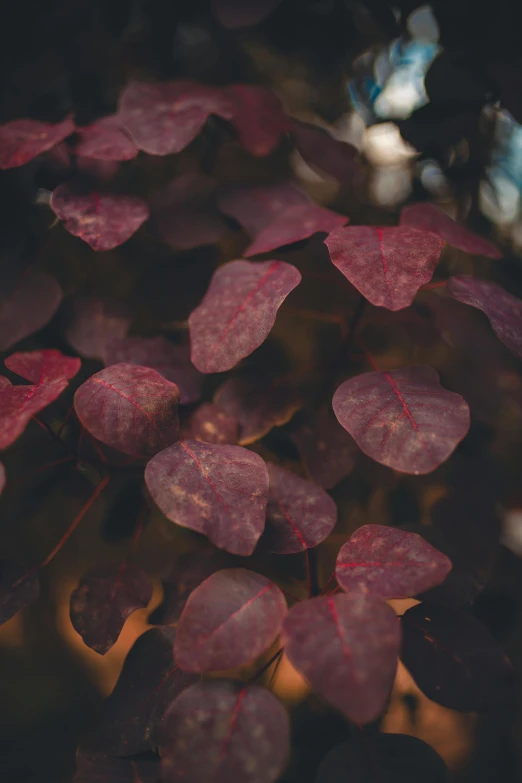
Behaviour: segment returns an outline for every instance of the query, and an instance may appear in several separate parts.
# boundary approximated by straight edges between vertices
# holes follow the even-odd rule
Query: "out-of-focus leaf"
[[[303,464],[312,479],[324,489],[331,489],[350,473],[355,463],[354,457],[357,449],[353,440],[335,418],[331,416],[326,408],[322,408],[319,412],[307,412],[301,422],[290,432],[290,437],[296,446]]]
[[[217,444],[237,444],[239,435],[239,425],[237,419],[215,403],[205,403],[200,405],[190,418],[188,429],[188,436],[190,439]]]
[[[71,346],[84,358],[103,359],[110,343],[116,339],[125,337],[129,329],[132,320],[130,310],[125,303],[105,297],[83,296],[74,300],[71,304],[69,314],[69,320],[65,335]]]
[[[126,161],[137,157],[138,151],[127,133],[123,129],[121,119],[117,114],[97,119],[93,124],[77,128],[79,140],[75,147],[76,154],[85,158],[107,161]]]
[[[33,603],[38,599],[40,588],[38,570],[12,560],[2,559],[0,563],[0,624],[5,623],[24,607]]]
[[[250,236],[254,237],[285,210],[291,206],[308,205],[312,203],[310,197],[302,191],[292,181],[285,181],[281,183],[270,185],[222,185],[218,192],[218,206],[222,212],[238,221]]]
[[[297,150],[308,165],[323,172],[346,185],[352,185],[361,173],[361,166],[358,151],[353,145],[340,141],[331,136],[328,132],[317,126],[297,120],[292,120],[292,132],[294,136]]]
[[[265,156],[269,154],[278,146],[281,136],[290,130],[291,124],[277,95],[269,88],[258,85],[237,84],[226,88],[224,92],[232,107],[231,122],[237,130],[241,144],[247,151],[256,156]]]
[[[22,166],[42,153],[50,149],[75,131],[75,126],[71,115],[60,123],[52,124],[30,119],[17,119],[0,126],[0,169],[7,169]]]
[[[481,255],[496,259],[502,258],[502,254],[493,244],[456,222],[448,215],[435,205],[428,203],[419,203],[406,206],[402,209],[400,217],[400,225],[429,231],[438,235],[442,241],[456,248],[472,254]]]
[[[257,234],[252,244],[245,250],[244,255],[250,257],[258,254],[270,252],[276,249],[308,238],[317,233],[324,233],[329,234],[347,223],[349,218],[313,203],[290,206],[278,215]]]
[[[11,292],[0,301],[0,350],[5,351],[21,340],[44,327],[51,320],[58,308],[62,299],[62,291],[60,286],[54,278],[46,273],[30,271],[27,275],[23,276]]]

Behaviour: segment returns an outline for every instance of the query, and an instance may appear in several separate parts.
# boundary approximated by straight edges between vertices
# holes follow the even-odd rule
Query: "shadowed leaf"
[[[77,128],[79,139],[75,147],[76,154],[86,158],[108,161],[126,161],[135,158],[139,152],[134,144],[122,127],[122,119],[117,115],[111,115],[99,119],[89,125]]]
[[[70,345],[84,358],[99,359],[104,359],[107,348],[113,340],[125,337],[131,324],[131,313],[129,307],[122,302],[105,297],[99,297],[83,296],[73,301],[69,316],[69,321],[65,334]]]
[[[439,259],[442,247],[441,241],[434,233],[403,227],[348,226],[332,232],[325,240],[332,262],[370,303],[395,311],[409,306],[421,286],[430,281]]]
[[[312,480],[325,489],[331,489],[350,473],[354,466],[355,462],[354,456],[357,450],[353,440],[346,431],[329,413],[327,409],[323,408],[318,412],[307,412],[302,422],[290,432],[290,437],[296,446],[301,460],[307,472]]]
[[[24,607],[33,603],[38,599],[40,588],[38,570],[30,568],[26,565],[11,560],[3,559],[0,562],[0,624],[5,623]]]
[[[254,156],[265,156],[269,154],[278,146],[281,136],[290,130],[290,120],[286,114],[278,97],[271,89],[258,85],[237,84],[225,88],[224,94],[229,101],[232,108],[230,120],[236,129],[242,146]]]
[[[331,136],[328,132],[317,126],[294,119],[292,123],[292,131],[297,149],[304,160],[308,165],[325,173],[345,185],[352,185],[355,179],[360,176],[361,168],[358,151],[353,145],[340,141]]]
[[[180,442],[157,454],[146,466],[145,479],[152,498],[167,517],[177,524],[205,534],[217,546],[234,554],[245,555],[251,554],[264,528],[268,486],[268,474],[264,461],[256,454],[238,446],[208,444],[190,440]]]
[[[308,205],[312,203],[310,197],[302,191],[291,180],[273,185],[222,185],[218,192],[218,205],[221,211],[236,220],[246,231],[250,236],[254,237],[285,210],[291,206]]]
[[[253,242],[243,253],[247,258],[258,254],[270,252],[278,248],[309,238],[316,233],[324,233],[329,234],[348,222],[348,218],[314,203],[291,206],[279,214],[258,233]]]
[[[215,15],[222,26],[229,29],[235,29],[254,25],[261,21],[274,10],[274,9],[282,0],[251,0],[247,3],[242,0],[211,0],[212,9]]]
[[[0,449],[4,449],[11,445],[24,431],[30,419],[53,402],[64,390],[68,385],[67,379],[59,379],[38,385],[11,385],[7,378],[2,378],[2,384],[0,388]]]
[[[51,276],[45,273],[30,271],[27,275],[23,276],[7,297],[0,299],[0,350],[5,351],[21,340],[44,327],[51,320],[58,308],[62,299],[62,290],[57,281]]]
[[[120,759],[94,753],[78,753],[76,758],[77,770],[73,779],[73,783],[157,783],[159,774],[159,761],[154,759]]]
[[[200,405],[190,418],[188,429],[189,437],[194,440],[217,444],[237,444],[238,440],[239,427],[237,419],[215,403],[205,403]]]
[[[51,381],[62,379],[71,379],[78,373],[81,367],[81,359],[74,357],[69,357],[54,349],[13,354],[5,359],[5,365],[11,371],[37,385]]]
[[[287,296],[300,282],[301,276],[298,270],[291,265],[280,261],[253,262],[238,260],[226,263],[215,272],[202,302],[189,316],[192,362],[201,372],[208,373],[223,372],[231,368],[261,345],[268,335],[275,321],[277,311]]]
[[[305,601],[292,607],[284,621],[281,639],[291,662],[316,691],[351,720],[365,724],[378,717],[385,707],[393,686],[401,640],[400,626],[392,609],[375,596],[360,594],[325,596]]]
[[[147,606],[152,596],[152,582],[145,572],[127,561],[93,568],[83,576],[77,588],[72,592],[70,600],[70,614],[73,627],[82,637],[85,644],[92,649],[103,655],[109,651],[116,642],[128,617],[137,610]]]
[[[52,124],[30,119],[17,119],[0,126],[0,169],[7,169],[22,166],[42,153],[52,148],[62,140],[74,132],[75,126],[71,115],[60,123]]]
[[[162,780],[167,783],[273,783],[282,771],[289,751],[289,732],[287,711],[270,692],[258,686],[247,686],[225,681],[215,681],[193,685],[178,696],[166,715],[166,750],[162,762]]]
[[[340,385],[333,396],[332,405],[339,422],[352,436],[363,452],[373,459],[396,470],[417,475],[431,472],[447,459],[469,430],[469,409],[465,401],[457,394],[440,387],[438,374],[432,367],[416,365],[388,372],[365,373],[352,378]]]

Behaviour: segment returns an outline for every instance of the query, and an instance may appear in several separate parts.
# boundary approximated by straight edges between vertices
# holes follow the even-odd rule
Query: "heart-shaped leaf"
[[[267,261],[259,263],[237,260],[226,263],[215,272],[202,302],[191,314],[189,318],[192,363],[203,373],[223,372],[231,368],[261,345],[268,335],[275,321],[277,311],[287,296],[300,282],[301,276],[298,270],[291,265],[280,261]]]
[[[263,20],[267,15],[271,13],[282,0],[249,0],[248,4],[241,0],[211,0],[211,6],[214,13],[221,25],[228,29],[234,29],[252,26]]]
[[[128,617],[137,610],[147,606],[152,596],[153,586],[147,574],[133,564],[125,561],[93,568],[83,576],[77,588],[72,592],[70,600],[70,615],[73,627],[82,637],[86,645],[100,654],[105,655],[115,644]]]
[[[63,183],[54,190],[51,197],[50,205],[57,217],[64,221],[64,227],[69,233],[82,239],[94,250],[99,251],[111,250],[127,241],[149,217],[149,208],[142,199],[131,195],[120,195],[94,191],[86,191],[69,183]]]
[[[65,334],[70,345],[84,358],[99,359],[104,359],[107,347],[113,340],[125,337],[128,331],[132,321],[130,308],[123,302],[105,297],[84,296],[76,298],[71,304],[68,324]]]
[[[348,222],[348,218],[314,203],[292,205],[278,215],[257,234],[253,242],[244,252],[245,258],[264,253],[270,252],[276,249],[308,238],[317,233],[324,233],[329,234]]]
[[[78,373],[81,367],[81,360],[76,357],[69,357],[54,349],[13,354],[5,359],[5,365],[11,371],[37,385],[51,381],[62,379],[71,379]]]
[[[347,592],[362,590],[385,599],[413,597],[418,593],[440,584],[451,570],[452,564],[448,558],[424,540],[420,535],[380,525],[365,525],[357,530],[339,552],[336,563],[336,575],[339,585]]]
[[[406,227],[349,226],[332,232],[325,240],[332,262],[359,291],[372,304],[396,311],[409,306],[421,286],[431,280],[439,259],[443,243],[436,234]]]
[[[12,385],[7,378],[2,378],[0,389],[0,449],[4,449],[11,445],[23,432],[31,418],[54,401],[64,390],[69,385],[66,379],[60,379],[37,385]]]
[[[192,592],[184,608],[179,621],[174,649],[176,661],[182,670],[195,673],[203,673],[240,667],[253,661],[270,646],[278,634],[287,609],[285,599],[280,589],[270,579],[242,568],[219,570],[210,576]]]
[[[5,623],[23,608],[33,603],[38,599],[40,588],[38,570],[12,560],[2,559],[0,563],[0,624]]]
[[[166,715],[166,748],[162,763],[162,781],[169,783],[273,783],[282,771],[289,751],[289,730],[287,713],[279,701],[267,690],[257,686],[216,680],[191,686],[178,696]]]
[[[178,411],[179,391],[176,385],[167,380],[153,369],[129,364],[118,364],[107,368],[93,375],[77,389],[74,399],[74,407],[83,426],[96,438],[110,447],[135,457],[152,456],[177,440],[179,433]]]
[[[355,464],[354,455],[357,450],[353,440],[326,408],[322,408],[319,412],[307,411],[301,422],[291,431],[290,436],[296,447],[303,465],[313,481],[325,489],[331,489],[350,473]]]
[[[188,428],[189,438],[195,440],[217,444],[237,444],[239,435],[239,427],[237,419],[232,415],[228,413],[216,403],[204,403],[198,407],[190,419]]]
[[[289,180],[275,185],[222,185],[218,192],[218,205],[221,211],[233,218],[243,227],[250,236],[254,237],[264,228],[289,207],[301,205],[308,205],[312,203],[310,197]]]
[[[75,131],[75,126],[71,115],[60,123],[52,124],[30,119],[17,119],[0,126],[0,169],[7,169],[22,166],[42,153],[50,149]]]
[[[157,759],[137,759],[113,758],[102,754],[78,753],[76,758],[77,770],[73,779],[73,783],[157,783],[159,772],[159,763]]]
[[[396,470],[417,475],[431,472],[447,459],[469,430],[469,408],[461,396],[440,387],[438,374],[432,367],[416,365],[392,371],[365,373],[352,378],[339,386],[332,400],[333,409],[341,425],[349,432],[363,452],[373,459]]]
[[[51,276],[45,273],[31,271],[20,279],[8,296],[0,300],[0,351],[6,351],[21,340],[44,327],[51,320],[58,308],[62,299],[62,290],[57,281]]]
[[[352,145],[338,140],[333,137],[325,130],[317,126],[294,119],[292,123],[292,133],[295,139],[296,148],[306,163],[313,168],[318,169],[345,185],[352,185],[355,179],[359,177],[361,172],[361,166],[357,149]]]
[[[512,666],[501,648],[482,624],[470,615],[458,610],[422,603],[407,611],[402,618],[403,638],[402,661],[423,693],[431,700],[451,709],[470,711],[491,708],[512,697],[513,673]]]
[[[129,756],[151,750],[160,739],[164,712],[181,691],[199,679],[180,670],[173,658],[174,628],[152,628],[141,635],[136,641],[125,659],[121,673],[114,689],[104,703],[100,720],[94,735],[87,740],[86,747],[114,756]]]
[[[337,519],[337,508],[335,502],[324,490],[308,481],[276,465],[268,463],[269,482],[269,492],[267,510],[267,522],[262,542],[264,547],[270,551],[279,554],[287,554],[296,553],[316,546],[328,537],[335,526]]]
[[[233,110],[228,99],[220,89],[185,79],[179,79],[174,81],[159,83],[130,82],[121,95],[119,115],[137,147],[151,155],[166,155],[180,152],[199,134],[210,114],[215,114],[229,120],[233,115]]]
[[[97,120],[89,125],[77,128],[79,139],[75,147],[76,154],[85,158],[107,161],[126,161],[134,158],[138,155],[138,150],[129,136],[122,127],[122,119],[117,115],[111,115]]]
[[[106,366],[123,363],[139,365],[152,368],[165,378],[178,386],[180,394],[180,404],[189,404],[197,401],[201,395],[202,376],[190,361],[190,350],[188,346],[175,344],[162,336],[152,338],[132,337],[116,337],[108,341],[104,347],[103,358]]]
[[[451,277],[448,283],[448,289],[455,299],[483,311],[489,319],[492,328],[498,338],[518,357],[522,359],[522,301],[507,292],[500,286],[490,281],[482,280],[469,276]]]
[[[375,596],[358,593],[351,595],[326,596],[304,601],[291,607],[283,624],[281,639],[291,662],[317,692],[352,721],[366,724],[378,717],[385,707],[393,686],[401,640],[400,625],[392,609]]]
[[[502,254],[493,244],[456,222],[448,215],[435,205],[427,203],[417,203],[406,206],[402,209],[400,217],[400,225],[429,231],[438,235],[441,240],[454,247],[472,254],[481,255],[496,259],[502,258]]]
[[[418,783],[419,779],[426,783],[447,783],[448,779],[447,769],[442,759],[429,745],[413,736],[383,733],[369,733],[362,738],[356,737],[333,748],[323,760],[318,770],[314,783],[373,783],[377,780],[381,783]]]
[[[264,86],[254,85],[236,84],[225,89],[224,94],[229,101],[232,108],[231,122],[237,130],[241,144],[247,151],[256,156],[265,156],[269,154],[278,146],[281,136],[290,130],[290,121],[284,110],[280,100],[272,90]]]
[[[215,545],[232,553],[246,556],[251,554],[264,528],[268,488],[268,473],[264,461],[256,454],[238,446],[208,444],[190,440],[180,442],[157,454],[146,466],[145,479],[152,498],[167,517],[177,524],[205,534]]]
[[[281,426],[289,421],[298,409],[300,404],[296,389],[288,379],[282,376],[272,377],[238,376],[227,380],[217,391],[214,400],[221,408],[239,422],[239,445],[247,445],[263,437],[275,426]]]

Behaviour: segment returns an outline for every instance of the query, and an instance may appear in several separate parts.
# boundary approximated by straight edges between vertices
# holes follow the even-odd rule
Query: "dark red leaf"
[[[111,250],[127,241],[149,217],[149,208],[142,199],[131,195],[121,195],[92,191],[88,192],[69,183],[63,183],[54,190],[51,197],[50,205],[55,214],[63,221],[65,229],[74,236],[79,237],[97,251]]]
[[[199,679],[181,671],[173,658],[174,628],[152,628],[138,638],[125,659],[123,668],[113,691],[104,703],[100,720],[94,735],[87,740],[86,747],[115,756],[135,755],[151,749],[159,742],[164,712],[181,691]]]
[[[5,359],[5,366],[11,371],[37,385],[47,382],[62,379],[71,379],[78,373],[81,367],[81,359],[74,357],[69,357],[54,349],[47,350],[15,353]]]
[[[250,0],[246,3],[242,0],[211,0],[212,9],[216,17],[223,27],[230,29],[252,26],[261,21],[274,10],[274,9],[282,0]]]
[[[102,655],[108,652],[116,642],[128,617],[137,610],[147,606],[152,596],[153,586],[148,575],[132,563],[122,561],[92,569],[83,576],[77,588],[72,592],[70,600],[70,614],[73,627],[82,637],[86,645]]]
[[[254,237],[285,210],[291,206],[308,205],[312,203],[310,197],[291,182],[287,181],[278,184],[270,185],[225,185],[220,188],[218,194],[218,206],[222,212],[238,221],[247,233]]]
[[[469,276],[451,277],[448,283],[448,291],[459,301],[483,311],[489,319],[492,328],[498,338],[517,356],[522,359],[522,301],[508,293],[500,286],[490,281],[482,280]]]
[[[452,566],[451,561],[443,554],[429,544],[419,535],[380,525],[365,525],[358,529],[344,545],[339,552],[336,563],[336,575],[339,585],[347,592],[362,590],[385,599],[413,597],[418,593],[440,584],[445,578]]]
[[[28,566],[11,560],[0,559],[0,624],[5,623],[24,607],[33,603],[38,599],[40,588],[38,570],[29,568]]]
[[[180,152],[199,134],[210,114],[215,114],[229,120],[233,115],[233,108],[221,89],[185,79],[159,83],[130,82],[120,97],[120,116],[137,147],[151,155],[164,155]]]
[[[111,115],[99,119],[89,125],[77,128],[79,140],[75,147],[76,154],[85,158],[108,161],[125,161],[135,158],[138,153],[137,148],[122,127],[122,119],[117,115]]]
[[[72,783],[157,783],[159,774],[159,761],[154,759],[135,759],[113,758],[100,754],[94,754],[77,753],[77,770]]]
[[[31,418],[54,401],[64,390],[68,385],[67,379],[59,379],[40,385],[11,385],[8,379],[3,379],[0,388],[0,450],[8,447],[22,434]]]
[[[237,419],[215,403],[203,403],[193,414],[190,419],[188,429],[190,439],[216,444],[237,444],[239,435],[239,427]]]
[[[291,127],[290,119],[285,112],[280,100],[272,90],[264,86],[256,85],[237,84],[224,89],[224,94],[229,101],[232,108],[231,122],[237,130],[242,146],[253,155],[260,156],[265,156],[269,154],[278,146],[281,136],[289,131]]]
[[[265,548],[277,554],[288,554],[300,552],[316,546],[328,537],[335,526],[337,519],[337,508],[335,502],[324,490],[308,481],[276,465],[268,463],[269,487],[266,530],[262,542]]]
[[[217,183],[213,178],[196,171],[189,171],[175,177],[151,196],[149,202],[153,211],[169,208],[173,210],[188,205],[200,208],[209,204],[215,194]]]
[[[21,340],[44,327],[52,318],[59,307],[62,297],[61,287],[53,277],[45,273],[30,271],[28,275],[23,276],[8,296],[0,300],[0,351],[6,351]]]
[[[440,387],[438,374],[432,367],[416,365],[387,372],[364,373],[350,379],[339,386],[333,397],[332,405],[339,422],[352,436],[363,452],[373,459],[396,470],[417,475],[431,472],[447,459],[469,430],[469,408],[461,396]]]
[[[447,769],[442,759],[429,745],[415,737],[407,735],[369,732],[363,737],[356,736],[352,741],[342,743],[329,752],[319,767],[315,783],[375,783],[417,783],[421,780],[425,783],[447,783],[448,779]]]
[[[83,426],[96,438],[110,447],[129,455],[139,457],[152,456],[177,440],[179,433],[178,411],[179,391],[176,385],[167,380],[153,369],[131,364],[117,364],[96,373],[79,387],[74,398],[74,407]]]
[[[60,123],[52,124],[30,119],[17,119],[0,126],[0,169],[8,169],[21,166],[49,149],[74,132],[75,126],[71,115]]]
[[[294,136],[297,150],[308,165],[325,173],[343,184],[352,185],[355,179],[361,175],[361,166],[357,149],[352,145],[335,139],[328,132],[317,126],[294,119],[292,123],[292,132]]]
[[[502,258],[502,254],[493,244],[456,222],[448,215],[435,205],[428,203],[415,203],[407,206],[402,209],[400,217],[400,225],[429,231],[437,234],[443,241],[452,246],[472,254],[482,255],[496,259]]]
[[[402,227],[351,226],[334,231],[325,240],[332,262],[342,273],[372,304],[396,311],[409,306],[421,286],[430,281],[439,259],[442,247],[441,240],[433,233]]]
[[[204,673],[240,667],[252,662],[270,646],[278,634],[287,609],[285,599],[280,589],[270,579],[242,568],[219,570],[210,576],[192,592],[184,608],[178,625],[174,649],[176,661],[182,670],[195,673]]]
[[[251,555],[264,528],[268,488],[268,473],[264,461],[256,454],[238,446],[208,444],[190,440],[177,443],[156,455],[146,466],[145,480],[154,501],[169,519],[179,525],[205,534],[217,546],[234,554]]]
[[[188,346],[174,344],[163,336],[153,338],[131,337],[116,337],[106,343],[103,354],[104,362],[106,366],[123,363],[134,364],[152,368],[169,381],[176,383],[179,389],[181,404],[189,404],[197,401],[201,395],[202,376],[190,362],[190,350]]]
[[[1,495],[5,487],[6,483],[6,474],[4,465],[0,461],[0,495]]]
[[[359,594],[326,596],[304,601],[291,608],[283,624],[281,639],[291,662],[316,691],[351,720],[360,723],[367,723],[378,717],[385,707],[393,686],[401,640],[400,625],[393,610],[377,597]]]
[[[431,700],[451,709],[470,711],[491,708],[512,695],[512,667],[503,651],[484,626],[472,616],[458,610],[422,603],[407,611],[402,618],[403,635],[404,639],[401,659],[423,693]]]
[[[66,332],[66,338],[73,348],[84,358],[99,359],[104,359],[108,347],[113,340],[125,337],[129,329],[132,319],[129,307],[122,302],[104,297],[83,296],[76,299],[73,303]]]
[[[350,473],[355,464],[354,455],[357,450],[353,440],[346,431],[329,413],[328,409],[322,408],[318,413],[308,411],[303,421],[289,434],[296,446],[301,460],[311,479],[325,489],[330,489]]]
[[[217,244],[228,231],[226,224],[216,211],[209,209],[197,209],[188,207],[178,209],[174,211],[165,209],[157,212],[154,216],[151,224],[154,231],[161,241],[178,251],[187,250],[208,245]]]
[[[324,233],[329,234],[347,223],[349,219],[347,217],[315,204],[311,203],[292,206],[285,210],[277,216],[258,233],[253,242],[244,253],[247,258],[258,254],[270,252],[278,248],[309,238],[316,233]]]
[[[227,380],[217,391],[214,400],[220,407],[239,422],[239,445],[247,445],[263,437],[275,426],[281,426],[290,420],[300,405],[295,387],[285,377],[272,377],[238,376]]]
[[[292,265],[279,261],[251,262],[237,259],[227,263],[217,269],[212,278],[208,289],[201,303],[189,316],[192,362],[203,373],[223,372],[231,368],[261,345],[268,335],[275,321],[277,311],[287,296],[300,282],[301,276],[298,270]]]
[[[267,690],[257,686],[217,680],[194,685],[184,691],[172,705],[166,716],[166,733],[168,740],[165,755],[162,760],[162,783],[256,783],[273,783],[282,771],[289,751],[289,730],[287,713],[279,701]]]

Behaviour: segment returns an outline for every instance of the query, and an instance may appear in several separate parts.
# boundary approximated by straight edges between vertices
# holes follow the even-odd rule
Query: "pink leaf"
[[[337,519],[337,507],[331,497],[322,489],[300,477],[278,466],[268,463],[269,483],[269,492],[267,510],[267,524],[262,542],[265,548],[277,554],[288,554],[300,552],[316,546],[328,537],[335,526]]]
[[[348,218],[323,207],[310,203],[290,207],[277,216],[267,225],[262,229],[253,242],[243,254],[248,257],[267,252],[309,238],[316,233],[324,233],[329,234],[348,222]]]
[[[223,185],[218,192],[218,206],[222,212],[238,221],[247,233],[254,237],[285,210],[291,206],[310,205],[312,200],[292,182],[288,181],[277,184],[271,185]]]
[[[266,689],[253,685],[244,685],[223,680],[216,680],[193,685],[177,697],[166,715],[166,747],[162,762],[162,783],[255,783],[274,783],[282,771],[289,752],[289,729],[287,713],[281,703]]]
[[[352,721],[365,724],[378,717],[385,707],[393,686],[401,640],[400,625],[392,609],[375,596],[360,594],[327,596],[304,601],[290,609],[283,625],[282,641],[291,662],[317,692]]]
[[[63,183],[53,191],[50,204],[52,210],[64,223],[65,229],[74,236],[79,237],[97,251],[105,251],[110,250],[126,242],[141,226],[149,218],[149,209],[145,202],[136,196],[111,194],[102,192],[87,192],[69,183]]]
[[[71,346],[84,358],[97,359],[104,359],[107,350],[112,341],[126,336],[132,321],[130,308],[122,302],[104,297],[83,296],[78,298],[73,302],[66,331],[66,337]]]
[[[59,307],[62,297],[62,291],[60,286],[54,278],[45,273],[31,271],[23,276],[8,296],[0,302],[0,350],[5,351],[21,340],[44,327],[52,318]]]
[[[242,146],[253,155],[260,156],[265,156],[269,154],[278,146],[281,136],[290,130],[291,124],[277,95],[270,89],[264,86],[254,85],[237,84],[224,89],[224,94],[229,101],[232,108],[231,122],[237,130]]]
[[[127,561],[96,567],[83,576],[78,586],[70,596],[70,614],[73,627],[82,637],[86,645],[102,655],[106,654],[115,644],[128,617],[137,610],[147,606],[152,596],[153,587],[150,579],[145,572]]]
[[[351,185],[361,172],[361,166],[357,149],[352,145],[335,139],[328,132],[317,126],[294,119],[292,123],[292,132],[294,136],[297,150],[308,165],[325,173],[343,184]]]
[[[134,364],[152,368],[169,381],[176,383],[180,392],[180,404],[189,404],[198,400],[201,394],[202,376],[190,362],[190,350],[187,346],[174,344],[163,336],[153,338],[131,337],[116,337],[106,343],[103,354],[104,362],[106,366],[123,363]]]
[[[518,357],[522,359],[522,301],[507,292],[500,286],[490,281],[482,280],[469,276],[451,277],[448,284],[448,289],[455,299],[483,311],[489,319],[492,328],[498,338]]]
[[[280,589],[268,578],[240,567],[218,571],[209,577],[192,592],[183,610],[178,624],[174,650],[176,661],[182,670],[195,673],[203,673],[240,667],[252,662],[270,646],[279,633],[286,611],[286,601]]]
[[[223,372],[231,368],[261,345],[268,335],[275,321],[277,311],[287,296],[300,282],[301,276],[298,270],[290,264],[279,261],[251,262],[238,260],[229,262],[218,268],[211,280],[210,285],[200,305],[190,314],[189,321],[192,363],[203,373]]]
[[[332,262],[342,273],[371,303],[394,311],[402,309],[410,305],[420,287],[431,279],[439,259],[442,247],[440,239],[433,233],[402,227],[381,228],[370,226],[352,226],[334,231],[325,240]]]
[[[233,117],[233,110],[228,99],[221,89],[184,79],[160,83],[130,82],[120,97],[120,116],[138,148],[152,155],[166,155],[180,152],[198,135],[210,115],[215,114],[227,119]]]
[[[21,385],[13,386],[5,377],[0,387],[0,449],[4,449],[11,445],[24,431],[31,418],[54,401],[64,390],[68,385],[67,379],[59,379],[40,385]]]
[[[90,125],[76,128],[80,139],[74,148],[77,155],[87,158],[108,161],[125,161],[135,158],[139,152],[134,144],[122,127],[123,123],[120,115],[111,115],[97,120]]]
[[[290,437],[296,446],[301,460],[312,480],[325,489],[331,489],[350,473],[354,466],[355,462],[354,456],[356,449],[354,442],[343,427],[324,408],[317,412],[308,412],[302,422],[290,433]]]
[[[296,390],[286,377],[271,377],[239,376],[227,379],[217,391],[214,400],[225,412],[237,419],[240,427],[238,445],[247,445],[263,437],[276,426],[281,426],[289,421],[298,409],[300,404]]]
[[[400,217],[400,225],[429,231],[438,235],[442,241],[452,246],[472,254],[481,255],[496,259],[502,258],[502,253],[489,241],[457,223],[448,215],[435,205],[428,203],[417,203],[406,206],[402,209]]]
[[[179,525],[204,534],[217,546],[232,553],[246,556],[251,554],[264,528],[268,488],[268,473],[264,461],[256,454],[238,446],[208,444],[190,440],[180,442],[157,454],[147,465],[145,471],[145,481],[154,501],[169,519]]]
[[[62,140],[74,132],[75,126],[71,115],[60,123],[52,124],[30,119],[17,119],[0,126],[0,169],[8,169],[21,166],[28,162],[42,153],[52,148]]]
[[[62,379],[71,379],[78,373],[81,367],[81,362],[79,358],[66,356],[56,349],[45,350],[13,354],[5,359],[5,366],[11,371],[37,385],[47,382]]]
[[[96,438],[110,447],[135,457],[152,456],[177,440],[179,432],[178,417],[179,390],[175,384],[168,381],[153,369],[129,364],[117,364],[96,373],[79,387],[74,398],[74,407],[83,426]]]
[[[332,400],[333,409],[341,425],[349,432],[363,452],[373,459],[396,470],[417,475],[429,473],[445,461],[468,432],[470,420],[468,404],[459,395],[440,387],[438,373],[432,367],[416,365],[392,371],[365,373],[352,378],[339,386]]]
[[[275,9],[282,0],[248,0],[248,3],[243,0],[211,0],[212,9],[216,17],[223,27],[230,29],[252,26],[261,21]]]
[[[191,439],[215,444],[237,444],[238,440],[238,432],[239,428],[237,419],[215,403],[203,403],[192,415],[189,422],[188,432]]]
[[[8,621],[23,608],[35,602],[39,598],[40,588],[38,570],[12,560],[0,559],[0,625]]]
[[[363,591],[385,599],[412,597],[443,582],[452,567],[451,561],[442,553],[429,544],[419,535],[380,525],[364,525],[355,532],[339,552],[336,563],[336,575],[339,585],[347,592]]]

